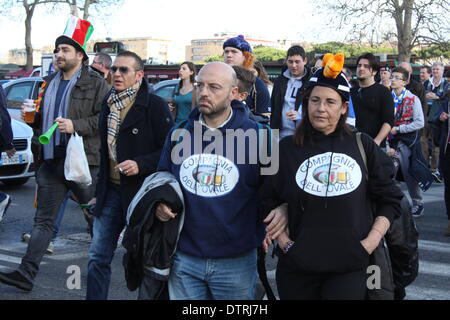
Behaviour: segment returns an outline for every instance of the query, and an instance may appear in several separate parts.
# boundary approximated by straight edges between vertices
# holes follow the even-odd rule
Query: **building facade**
[[[238,35],[237,33],[216,33],[213,38],[201,39],[197,39],[191,40],[191,44],[186,47],[186,54],[185,56],[187,61],[191,61],[195,63],[204,63],[206,59],[212,56],[223,55],[223,44],[228,38],[234,37]],[[253,48],[257,46],[271,47],[278,49],[285,50],[290,46],[284,41],[276,41],[264,39],[253,37],[249,37],[245,36],[245,38]]]

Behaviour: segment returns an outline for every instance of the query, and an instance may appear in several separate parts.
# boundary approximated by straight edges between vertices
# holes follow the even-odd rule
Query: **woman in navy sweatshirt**
[[[391,178],[393,167],[389,159],[368,135],[362,134],[361,139],[367,157],[367,170],[358,147],[356,135],[346,124],[348,110],[349,86],[343,74],[339,73],[335,78],[323,75],[327,66],[318,70],[311,78],[303,102],[302,121],[294,135],[286,137],[280,141],[280,164],[278,173],[267,178],[261,190],[263,212],[267,213],[277,205],[286,203],[288,208],[289,226],[278,238],[279,256],[276,278],[280,299],[365,299],[367,292],[366,281],[370,255],[378,245],[395,217],[400,215],[399,205],[402,195]],[[271,242],[269,234],[265,241],[266,249]],[[376,210],[372,213],[372,203],[376,203]]]

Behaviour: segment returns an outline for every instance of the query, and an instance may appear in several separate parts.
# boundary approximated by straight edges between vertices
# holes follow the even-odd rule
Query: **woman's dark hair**
[[[299,126],[297,128],[294,136],[294,140],[297,145],[301,147],[305,146],[305,141],[307,140],[313,144],[313,133],[315,130],[312,125],[309,119],[308,112],[309,97],[315,86],[314,87],[308,88],[304,94],[303,98],[302,107],[302,119]],[[351,135],[351,130],[349,126],[348,126],[346,122],[348,114],[348,107],[346,113],[340,117],[335,130],[341,138],[345,135]],[[339,95],[341,98],[341,102],[344,103],[344,100],[340,94]]]
[[[268,75],[261,61],[257,60],[255,60],[254,64],[254,68],[257,72],[258,73],[258,77],[267,85],[273,85],[273,84],[270,80]]]
[[[195,83],[196,69],[196,68],[195,64],[189,61],[186,61],[182,63],[181,62],[180,67],[183,65],[187,65],[190,71],[194,73],[190,76],[190,83],[193,84]],[[183,81],[180,79],[178,91],[177,90],[176,95],[179,95],[181,89],[183,85]]]

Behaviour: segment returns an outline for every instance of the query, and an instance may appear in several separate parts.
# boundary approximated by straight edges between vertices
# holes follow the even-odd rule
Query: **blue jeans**
[[[69,191],[64,199],[64,200],[60,207],[57,218],[55,223],[52,238],[52,240],[53,242],[56,238],[58,233],[64,216],[67,203],[69,198],[71,194],[71,192]]]
[[[174,256],[170,277],[168,283],[170,300],[251,300],[255,299],[255,289],[257,274],[257,250],[255,249],[243,255],[230,258],[214,259],[201,258],[185,254],[179,251]]]
[[[104,205],[101,211],[101,215],[94,217],[94,231],[91,246],[88,253],[89,257],[87,283],[87,300],[106,300],[108,296],[108,292],[111,278],[111,264],[117,245],[118,238],[126,223],[126,213],[123,209],[120,193],[120,186],[109,184],[107,194]]]

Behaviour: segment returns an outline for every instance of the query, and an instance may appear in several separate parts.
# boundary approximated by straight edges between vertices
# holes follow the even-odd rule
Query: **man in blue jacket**
[[[185,217],[168,283],[170,299],[174,300],[183,299],[203,300],[208,299],[229,300],[238,299],[254,299],[254,292],[257,273],[257,248],[262,242],[262,223],[258,215],[258,189],[261,183],[262,163],[261,158],[251,157],[257,155],[259,142],[250,139],[259,137],[258,124],[249,118],[244,104],[233,99],[238,91],[236,73],[229,65],[219,62],[213,62],[204,66],[198,74],[197,89],[198,108],[194,109],[186,123],[180,125],[179,131],[173,130],[167,138],[158,167],[158,171],[169,171],[176,177],[182,188],[185,204]],[[159,220],[166,222],[176,217],[176,212],[161,202],[156,209],[156,215]],[[269,232],[276,232],[277,228],[284,229],[288,220],[282,220],[284,212],[278,212],[268,227]],[[239,132],[246,137],[239,142]]]
[[[16,151],[13,144],[13,134],[11,126],[11,119],[9,114],[7,110],[7,105],[5,96],[4,91],[0,84],[0,152],[5,151],[8,157],[12,157]],[[1,222],[11,201],[10,196],[0,191],[0,222]]]

